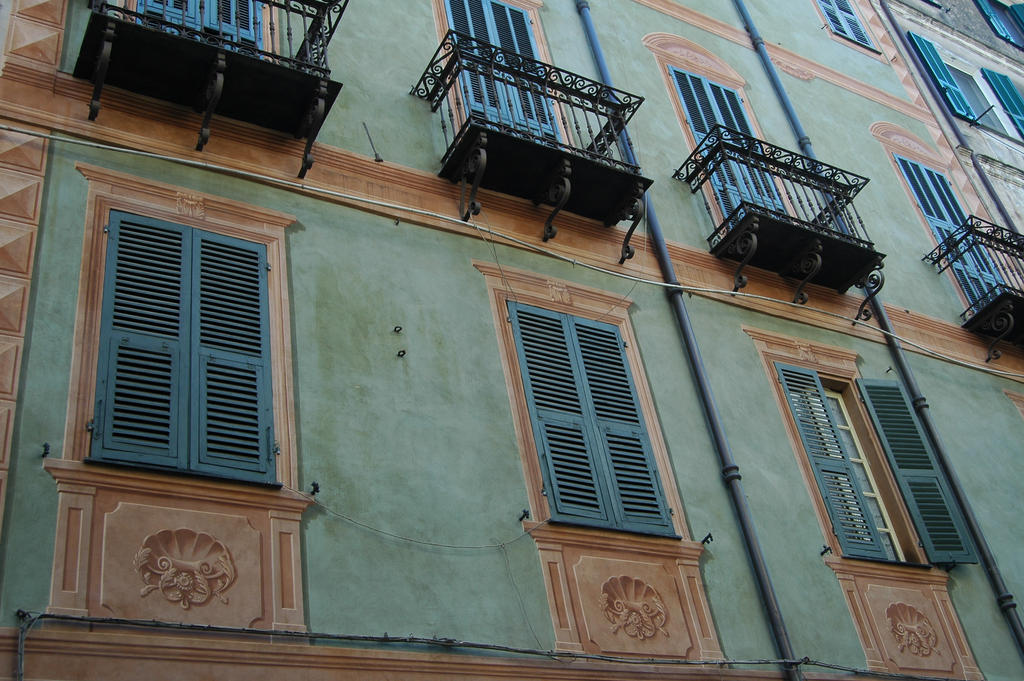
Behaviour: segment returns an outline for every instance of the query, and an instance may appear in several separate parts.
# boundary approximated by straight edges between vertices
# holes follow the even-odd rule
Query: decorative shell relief
[[[886,615],[890,623],[892,633],[895,639],[900,652],[907,651],[915,656],[928,657],[934,652],[938,655],[942,654],[936,649],[937,636],[932,625],[926,616],[917,609],[905,603],[899,602],[890,604],[886,611]]]
[[[193,606],[206,605],[213,596],[226,605],[229,601],[223,594],[233,583],[236,577],[236,570],[227,547],[213,536],[184,528],[174,530],[166,529],[146,537],[133,560],[133,566],[145,585],[140,592],[141,598],[158,589],[169,602],[177,603],[186,610]]]
[[[644,581],[627,576],[619,576],[608,579],[603,585],[598,605],[612,624],[611,630],[613,634],[621,630],[631,637],[642,640],[654,637],[659,631],[668,638],[669,634],[664,627],[667,621],[667,611],[658,593]]]

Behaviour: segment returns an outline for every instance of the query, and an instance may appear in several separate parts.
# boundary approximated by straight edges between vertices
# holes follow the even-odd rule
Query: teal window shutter
[[[186,465],[188,398],[185,390],[188,362],[191,231],[178,225],[113,211],[110,217],[103,296],[95,410],[90,458],[101,461],[128,463],[176,469]]]
[[[1012,21],[1016,22],[1017,28],[1024,33],[1024,3],[1017,3],[1007,8]]]
[[[265,246],[210,233],[197,232],[194,239],[193,264],[195,287],[192,310],[192,384],[199,393],[192,402],[191,465],[194,470],[266,482],[274,481],[272,408],[270,385],[270,355]]]
[[[525,392],[545,481],[553,520],[650,534],[673,535],[673,529],[619,332],[615,326],[509,301],[509,308]]]
[[[260,5],[252,0],[205,0],[204,5],[204,21],[207,28],[220,33],[231,39],[255,42],[259,41],[258,28]],[[189,0],[193,4],[198,4],[198,0]]]
[[[933,563],[972,563],[977,561],[965,522],[953,497],[946,479],[939,468],[934,454],[926,439],[903,387],[896,381],[859,379],[858,384],[866,404],[929,560]]]
[[[1019,134],[1024,138],[1024,99],[1009,77],[982,67],[981,72],[996,94],[1004,110],[1012,119]]]
[[[275,481],[273,421],[265,246],[153,219],[112,211],[109,226],[91,459],[192,472],[269,484]]]
[[[861,23],[849,0],[818,0],[818,4],[826,18],[833,32],[867,47],[873,47],[873,43]]]
[[[1010,23],[1015,20],[1016,16],[1020,11],[1012,12],[1012,8],[1006,8],[1001,5],[995,6],[988,0],[975,0],[975,3],[986,19],[993,31],[1001,38],[1019,47],[1024,47],[1023,37],[1018,26]]]
[[[854,468],[844,447],[817,373],[811,370],[776,362],[775,366],[821,495],[829,514],[835,534],[844,556],[885,560],[887,556],[876,527],[873,523]]]
[[[698,145],[714,125],[721,125],[746,135],[753,136],[739,94],[735,91],[696,75],[670,67],[670,72],[677,86],[677,91],[685,109],[688,122]],[[742,201],[782,212],[785,210],[771,175],[744,164],[729,161],[720,165],[713,174],[711,180],[713,190],[725,216],[729,215]]]
[[[198,0],[138,0],[135,10],[141,14],[148,14],[158,16],[166,21],[176,24],[184,23],[188,27],[198,29],[201,23],[199,13],[199,5]]]
[[[966,219],[945,176],[918,163],[896,155],[897,163],[938,242],[942,242],[961,227]],[[972,305],[986,297],[991,290],[1000,284],[1001,279],[992,261],[981,248],[973,247],[954,262],[950,268],[965,296]]]
[[[943,94],[952,111],[957,115],[974,122],[976,114],[971,107],[966,97],[959,87],[932,43],[926,39],[912,32],[907,32],[911,42],[938,88]]]

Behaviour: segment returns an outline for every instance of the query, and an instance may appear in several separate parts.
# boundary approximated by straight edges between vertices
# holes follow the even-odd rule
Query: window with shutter
[[[850,0],[816,0],[831,29],[834,33],[866,47],[873,48],[874,46],[866,30],[858,17]]]
[[[1021,16],[1021,7],[1018,5],[1014,7],[1008,7],[996,0],[974,0],[976,4],[995,34],[1001,38],[1019,47],[1024,47],[1024,32],[1018,22]]]
[[[218,33],[231,40],[260,44],[262,40],[259,26],[261,5],[254,0],[207,0],[202,3],[198,0],[138,0],[137,12],[156,15],[173,24],[181,23],[190,28]]]
[[[687,121],[697,143],[701,142],[714,126],[721,125],[746,135],[753,136],[752,129],[747,119],[740,96],[736,91],[691,73],[669,67],[674,82],[686,113]],[[715,171],[711,180],[711,185],[724,216],[728,216],[742,201],[779,211],[784,211],[782,201],[770,175],[755,169],[746,164],[741,165],[730,161],[722,164]]]
[[[903,157],[895,156],[897,163],[937,241],[941,242],[959,229],[966,219],[946,177],[940,173]],[[994,265],[982,249],[974,247],[950,267],[968,302],[972,305],[986,297],[992,289],[1000,285],[1001,279]]]
[[[536,134],[555,136],[552,111],[542,92],[542,85],[530,82],[511,82],[481,68],[481,73],[463,73],[464,97],[469,108],[493,121],[506,122],[514,126],[527,127]],[[538,52],[529,15],[523,9],[495,0],[446,0],[447,21],[453,30],[532,60],[538,60]]]
[[[667,536],[675,535],[658,475],[646,427],[618,328],[608,324],[511,301],[507,302],[522,380],[552,517],[555,521]]]
[[[112,211],[110,215],[101,325],[95,413],[90,460],[138,465],[267,483],[275,482],[273,422],[265,246],[158,220]]]
[[[973,122],[979,112],[974,111],[944,62],[932,42],[912,32],[907,33],[914,48],[938,89],[943,95],[953,113]]]
[[[1013,122],[1020,136],[1024,139],[1024,99],[1010,78],[1000,73],[984,68],[980,71],[995,93],[1003,109]]]
[[[870,460],[853,430],[847,407],[841,393],[824,388],[817,371],[776,361],[774,366],[840,548],[844,556],[881,560],[904,560],[905,549],[901,544],[893,519],[879,490]],[[856,383],[886,457],[884,462],[875,460],[876,467],[888,465],[909,518],[930,562],[937,564],[976,562],[963,519],[902,387],[895,381],[857,379]]]

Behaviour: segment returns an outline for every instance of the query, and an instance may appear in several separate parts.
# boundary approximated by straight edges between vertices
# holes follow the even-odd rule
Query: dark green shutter
[[[863,27],[852,6],[848,0],[818,0],[819,5],[833,31],[837,34],[847,38],[867,47],[872,47],[872,43],[866,31]]]
[[[844,556],[886,560],[886,553],[871,518],[853,467],[844,448],[817,373],[811,370],[776,362],[775,367],[784,390],[805,451],[811,464],[819,490],[828,510],[834,531]]]
[[[955,114],[974,122],[976,114],[971,107],[966,97],[954,79],[932,43],[926,39],[912,32],[907,32],[910,39],[922,61],[929,72],[937,87],[943,94],[947,102]]]
[[[929,560],[933,563],[964,563],[977,561],[963,518],[914,413],[903,387],[896,381],[859,379],[858,384]]]
[[[982,67],[981,72],[987,81],[992,87],[1000,101],[1004,110],[1012,119],[1019,134],[1024,138],[1024,100],[1010,78],[1002,74]]]
[[[509,307],[526,396],[554,520],[656,534],[674,534],[631,377],[616,327],[509,301]]]
[[[193,266],[195,289],[192,315],[193,385],[198,394],[192,405],[192,465],[195,470],[269,482],[274,480],[272,412],[270,382],[270,358],[265,246],[210,233],[197,232],[194,239]]]
[[[131,462],[151,466],[183,468],[187,444],[187,396],[183,387],[186,379],[189,318],[191,231],[178,225],[112,211],[109,226],[100,339],[96,401],[91,458],[103,461]]]

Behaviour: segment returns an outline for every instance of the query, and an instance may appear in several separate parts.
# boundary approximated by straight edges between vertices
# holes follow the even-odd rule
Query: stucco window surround
[[[531,517],[522,522],[537,544],[558,649],[612,654],[716,660],[722,656],[698,564],[704,547],[690,538],[668,454],[629,320],[630,299],[616,294],[541,275],[477,260],[473,265],[485,278],[497,334],[500,358],[509,393],[516,438],[526,481]],[[625,354],[649,437],[658,475],[677,538],[642,535],[625,531],[547,523],[551,515],[518,357],[515,334],[507,303],[511,301],[616,326],[625,345]],[[634,602],[647,602],[650,608],[640,629],[625,623],[630,613],[608,610],[622,592],[629,592]]]
[[[833,30],[832,24],[826,16],[821,6],[821,0],[809,0],[821,21],[823,29],[835,41],[879,61],[887,61],[878,47],[881,43],[880,36],[885,36],[886,32],[880,18],[869,0],[845,0],[852,10],[859,24],[860,29],[865,33],[871,44],[865,45],[851,37],[846,37]],[[834,4],[837,0],[831,0]]]
[[[777,402],[802,477],[809,494],[825,541],[830,549],[821,560],[836,574],[871,670],[972,679],[982,679],[947,591],[948,573],[922,564],[927,561],[880,443],[853,385],[859,376],[857,352],[743,326],[759,354]],[[776,372],[776,362],[816,371],[824,387],[840,394],[858,440],[871,464],[879,495],[886,505],[893,533],[904,554],[905,565],[844,557],[788,404],[784,388]],[[919,642],[905,635],[907,630],[921,637]]]
[[[301,514],[310,501],[294,490],[297,476],[285,231],[296,218],[276,211],[81,163],[76,166],[89,183],[74,335],[71,378],[62,455],[45,461],[45,468],[57,481],[59,508],[49,611],[68,614],[99,615],[247,627],[304,630],[299,538]],[[94,465],[87,461],[92,434],[86,429],[94,413],[107,239],[105,232],[112,211],[121,211],[265,245],[269,268],[267,286],[275,437],[281,450],[275,461],[280,489],[117,466]],[[216,566],[211,573],[196,567],[203,563]]]

